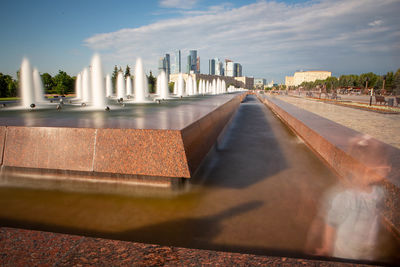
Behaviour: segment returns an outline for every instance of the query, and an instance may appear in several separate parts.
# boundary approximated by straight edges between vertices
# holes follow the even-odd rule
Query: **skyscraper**
[[[196,72],[194,72],[199,74],[200,72],[200,57],[197,57],[196,64]]]
[[[197,50],[190,50],[187,59],[187,73],[192,73],[190,72],[197,73]]]
[[[222,61],[218,58],[213,59],[215,60],[215,75],[225,76],[224,75],[224,69],[223,65],[224,65]]]
[[[171,55],[167,54],[165,56],[165,69],[167,77],[167,80],[169,80],[169,76],[171,72],[170,56]]]
[[[242,65],[238,63],[234,63],[233,68],[233,73],[234,77],[242,77]]]
[[[175,59],[174,72],[175,74],[180,73],[182,72],[181,59],[181,51],[179,50],[175,52]]]
[[[216,73],[216,63],[215,59],[210,59],[209,62],[209,75],[215,75]]]

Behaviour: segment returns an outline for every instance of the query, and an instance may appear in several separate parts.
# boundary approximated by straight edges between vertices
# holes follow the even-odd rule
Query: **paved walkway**
[[[319,115],[340,124],[355,130],[359,132],[367,134],[379,140],[395,147],[400,148],[400,114],[384,114],[368,111],[367,111],[325,103],[316,100],[286,96],[274,96],[280,99],[301,108]]]

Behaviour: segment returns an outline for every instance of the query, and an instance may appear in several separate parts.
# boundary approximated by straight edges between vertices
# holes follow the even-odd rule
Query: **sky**
[[[60,69],[74,76],[90,64],[91,58],[96,51],[101,55],[104,71],[111,74],[114,65],[134,67],[137,58],[142,57],[147,73],[151,70],[157,75],[158,58],[169,52],[174,62],[174,52],[180,48],[184,67],[188,50],[196,50],[200,57],[202,73],[208,73],[208,60],[212,58],[229,59],[242,64],[244,75],[284,83],[284,77],[300,70],[329,70],[336,76],[344,74],[358,74],[369,72],[384,74],[389,71],[396,71],[400,65],[400,0],[281,0],[277,1],[261,0],[248,1],[240,0],[225,1],[189,0],[106,1],[101,0],[3,0],[0,9],[1,36],[0,41],[0,72],[15,76],[23,57],[27,57],[33,66],[37,67],[41,73],[48,72],[54,76]]]

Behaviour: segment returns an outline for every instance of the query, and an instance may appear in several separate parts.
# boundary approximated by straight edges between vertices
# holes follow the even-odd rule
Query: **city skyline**
[[[143,3],[124,1],[111,7],[108,1],[87,1],[83,3],[72,1],[59,1],[56,6],[52,1],[5,1],[0,22],[4,27],[2,41],[0,45],[0,72],[14,76],[24,56],[28,57],[34,66],[38,67],[39,71],[54,74],[60,69],[74,75],[86,66],[94,52],[100,52],[105,71],[110,73],[114,65],[124,66],[129,65],[133,67],[137,57],[142,57],[147,71],[156,72],[159,56],[180,49],[183,56],[193,49],[200,51],[200,68],[204,74],[208,71],[208,59],[212,59],[217,55],[221,58],[233,58],[244,66],[243,75],[276,80],[284,83],[284,77],[298,70],[329,70],[336,76],[343,74],[373,72],[379,74],[398,70],[400,58],[400,20],[397,15],[400,5],[399,0],[372,0],[358,1],[354,0],[288,1],[238,1],[222,2],[193,0],[189,1],[172,0],[150,1]],[[186,66],[182,61],[182,72]]]

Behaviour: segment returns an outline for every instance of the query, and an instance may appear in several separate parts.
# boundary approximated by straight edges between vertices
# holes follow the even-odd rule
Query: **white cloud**
[[[155,23],[136,28],[122,29],[115,32],[94,35],[84,41],[87,46],[102,53],[109,65],[118,64],[123,65],[128,64],[132,65],[136,57],[142,57],[148,69],[156,70],[158,58],[163,54],[182,49],[184,65],[188,50],[197,48],[202,64],[202,72],[208,73],[208,59],[216,57],[229,58],[242,63],[244,74],[270,79],[279,80],[299,69],[327,69],[336,73],[373,71],[377,72],[397,69],[400,58],[398,26],[400,25],[400,19],[396,12],[400,9],[400,2],[396,0],[327,0],[323,1],[311,1],[303,4],[287,5],[283,3],[262,1],[236,8],[229,6],[212,7],[205,11],[185,11],[182,17],[159,21]]]
[[[160,0],[159,3],[160,7],[171,8],[186,9],[190,9],[194,7],[198,1],[196,0]]]
[[[384,22],[381,20],[376,20],[374,21],[369,23],[368,25],[372,27],[379,26]]]

